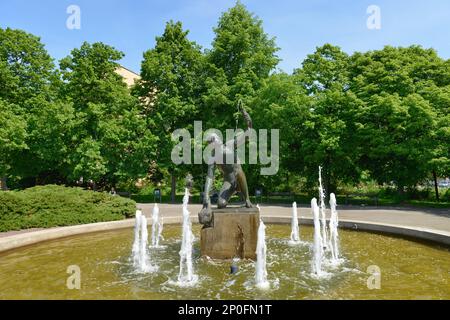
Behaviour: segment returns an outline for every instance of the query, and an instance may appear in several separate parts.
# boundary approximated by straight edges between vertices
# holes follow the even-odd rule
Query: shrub
[[[66,226],[120,220],[134,216],[136,205],[134,201],[116,196],[112,196],[106,193],[87,191],[80,188],[74,188],[52,185],[40,186],[20,191],[0,192],[0,232],[33,228],[46,228],[60,226]]]
[[[442,197],[442,200],[448,202],[450,202],[450,188],[449,188],[445,190],[443,190],[441,189],[441,194],[443,193],[442,191],[446,191],[445,192]]]

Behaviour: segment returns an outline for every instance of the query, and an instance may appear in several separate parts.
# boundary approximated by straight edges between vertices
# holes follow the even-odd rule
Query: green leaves
[[[358,166],[358,146],[354,136],[355,128],[357,124],[355,117],[361,107],[362,102],[350,91],[349,58],[340,48],[326,43],[324,46],[317,48],[315,53],[308,56],[303,63],[301,68],[295,71],[293,77],[296,84],[302,88],[310,100],[310,104],[305,114],[304,122],[297,135],[294,139],[298,141],[302,166],[300,170],[301,174],[306,176],[308,184],[313,185],[317,177],[318,166],[322,165],[324,169],[325,187],[329,192],[334,192],[339,182],[345,183],[358,181],[360,173]]]
[[[83,111],[87,108],[89,103],[102,103],[109,107],[116,106],[118,101],[127,99],[129,95],[125,84],[120,76],[115,71],[119,66],[117,62],[123,57],[123,53],[116,50],[112,47],[101,43],[90,44],[85,42],[79,49],[74,49],[69,56],[61,60],[60,65],[62,76],[66,83],[62,86],[62,94],[72,100],[76,111]]]
[[[349,59],[348,55],[339,48],[330,44],[326,44],[323,46],[317,48],[315,53],[307,56],[301,69],[297,69],[294,73],[298,77],[309,93],[315,94],[327,90],[338,90],[343,91],[348,88],[349,77],[348,70]]]
[[[161,37],[157,37],[155,47],[144,54],[141,73],[142,78],[135,89],[145,107],[148,125],[154,130],[158,140],[158,146],[155,159],[160,167],[174,170],[170,155],[174,144],[171,137],[173,131],[180,128],[192,129],[194,120],[198,120],[201,110],[201,100],[205,87],[206,62],[198,45],[187,38],[188,32],[183,30],[181,22],[170,21],[166,25],[165,31]]]
[[[0,135],[2,159],[0,165],[2,174],[15,177],[19,180],[32,179],[33,183],[63,182],[71,183],[81,178],[94,180],[101,186],[114,184],[121,180],[135,179],[147,175],[155,148],[155,139],[147,127],[138,99],[131,95],[122,78],[116,72],[118,65],[117,61],[124,57],[122,53],[103,43],[83,43],[81,47],[73,50],[69,56],[60,61],[61,74],[55,69],[53,61],[46,51],[39,38],[20,30],[0,29]]]
[[[278,57],[274,54],[279,50],[275,45],[274,38],[270,38],[264,33],[261,20],[249,12],[239,1],[234,7],[225,12],[219,20],[218,25],[214,30],[216,36],[213,42],[211,51],[209,55],[210,61],[216,66],[223,69],[231,86],[236,78],[247,79],[252,82],[267,78],[279,61]]]
[[[91,44],[85,43],[78,49],[74,49],[70,55],[61,61],[62,74],[66,82],[62,89],[63,95],[69,97],[73,103],[75,116],[72,129],[69,131],[72,137],[68,157],[68,168],[70,180],[75,181],[82,177],[86,180],[90,179],[103,184],[114,185],[118,182],[145,176],[150,166],[155,146],[155,138],[151,132],[146,126],[139,103],[138,99],[131,95],[122,79],[115,71],[118,66],[117,62],[124,54],[103,43],[97,43]]]
[[[19,152],[27,148],[25,141],[27,135],[26,128],[26,123],[22,116],[18,115],[15,113],[17,106],[8,103],[0,99],[0,171],[0,175],[6,175],[10,169],[13,162],[12,154]]]
[[[193,118],[198,111],[198,107],[194,103],[199,101],[199,96],[202,90],[202,83],[200,80],[203,74],[204,60],[198,45],[188,40],[187,37],[188,32],[184,31],[180,22],[175,23],[171,21],[167,23],[163,36],[157,38],[155,48],[144,53],[144,57],[141,73],[142,79],[138,86],[138,92],[141,97],[146,97],[154,95],[158,99],[148,99],[147,104],[150,114],[155,114],[159,113],[169,127],[168,130],[172,130],[177,127],[177,124],[188,118]]]
[[[32,110],[27,116],[27,130],[28,136],[26,140],[28,147],[26,151],[16,155],[15,167],[22,176],[33,176],[37,173],[42,172],[66,172],[67,168],[66,160],[69,154],[71,134],[74,126],[74,111],[73,107],[70,103],[60,102],[49,102],[41,97],[30,100],[29,104],[33,106]]]
[[[396,48],[387,46],[382,50],[355,54],[351,57],[350,74],[352,75],[351,88],[364,103],[365,107],[358,117],[363,126],[358,129],[359,142],[364,150],[361,166],[370,170],[374,178],[381,183],[389,183],[393,181],[401,189],[405,186],[413,186],[430,175],[432,169],[447,175],[438,165],[446,162],[437,160],[448,156],[448,141],[439,139],[438,132],[449,124],[440,121],[442,115],[447,114],[449,94],[448,88],[450,76],[447,62],[438,57],[434,50],[413,46],[406,48]]]
[[[207,101],[215,100],[220,102],[214,110],[214,115],[217,120],[217,127],[233,128],[235,124],[229,114],[234,113],[238,101],[242,100],[246,106],[251,109],[253,100],[264,81],[274,69],[280,60],[275,53],[280,49],[275,46],[275,39],[268,36],[262,28],[262,21],[247,10],[239,1],[237,4],[222,15],[217,26],[214,30],[215,34],[211,50],[207,52],[207,60],[216,68],[216,72],[211,74],[218,89],[210,88],[206,97]]]
[[[107,164],[104,158],[101,153],[101,146],[100,142],[96,141],[91,137],[87,137],[78,145],[75,151],[71,156],[71,163],[73,167],[72,172],[72,179],[76,180],[77,178],[81,177],[85,177],[94,181],[99,181],[102,176],[106,174],[107,170],[106,166]]]
[[[57,81],[57,75],[54,69],[53,60],[46,51],[39,38],[21,30],[7,29],[0,28],[0,98],[4,99],[21,107],[27,109],[26,101],[39,95],[49,98],[55,93],[52,87]]]
[[[20,30],[0,29],[0,174],[22,180],[30,178],[35,182],[73,182],[83,177],[85,181],[91,179],[104,186],[145,177],[149,171],[182,174],[187,170],[197,170],[194,175],[202,175],[201,168],[174,167],[169,156],[174,144],[171,138],[172,131],[181,128],[191,129],[195,120],[202,120],[204,128],[234,129],[237,102],[241,99],[254,120],[255,128],[280,129],[281,172],[277,177],[259,177],[255,168],[249,168],[249,185],[284,185],[289,189],[289,175],[293,175],[311,185],[316,182],[318,165],[324,166],[325,187],[332,192],[340,183],[358,183],[363,175],[380,183],[393,183],[399,187],[414,186],[434,172],[442,176],[450,176],[450,62],[440,58],[434,50],[415,46],[404,48],[386,47],[381,50],[349,55],[336,46],[325,44],[309,55],[292,75],[274,71],[279,61],[275,40],[265,33],[261,21],[239,2],[221,16],[215,29],[215,36],[210,50],[204,50],[188,38],[189,33],[180,22],[169,22],[153,48],[144,53],[141,70],[141,79],[130,91],[116,71],[123,53],[103,43],[84,43],[60,62],[60,71],[56,69],[39,38]]]
[[[399,186],[413,186],[427,175],[428,164],[432,157],[432,139],[435,127],[435,115],[429,103],[419,95],[413,94],[403,98],[398,95],[385,95],[372,97],[360,115],[360,120],[365,126],[359,129],[357,133],[364,150],[362,165],[371,171],[374,177],[381,183],[389,183],[393,181]]]

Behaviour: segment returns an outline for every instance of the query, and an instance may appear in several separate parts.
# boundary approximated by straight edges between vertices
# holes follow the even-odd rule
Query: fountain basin
[[[422,243],[400,238],[371,233],[342,230],[340,234],[342,253],[345,260],[329,278],[317,279],[310,275],[311,250],[308,244],[296,246],[289,245],[290,225],[267,225],[267,267],[270,289],[260,290],[254,286],[254,261],[238,261],[239,271],[234,275],[230,275],[230,262],[209,260],[200,257],[199,242],[200,226],[194,224],[193,229],[197,239],[194,243],[194,266],[199,279],[195,286],[187,288],[178,287],[174,284],[179,270],[179,253],[181,242],[181,225],[168,225],[163,232],[165,249],[152,249],[151,253],[159,267],[158,271],[146,274],[136,274],[129,259],[133,240],[133,229],[127,229],[90,234],[38,244],[0,254],[0,299],[419,299],[450,299],[450,281],[448,271],[450,267],[450,251],[447,247]],[[81,272],[81,290],[69,290],[65,284],[69,276],[66,272],[70,265],[79,265]],[[366,269],[374,264],[381,269],[381,290],[372,290],[367,287],[367,280],[370,276]],[[300,236],[303,241],[312,243],[312,228],[302,226]]]

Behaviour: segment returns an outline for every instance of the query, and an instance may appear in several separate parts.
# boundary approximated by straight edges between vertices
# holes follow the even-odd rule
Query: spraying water
[[[140,239],[141,223],[141,219],[142,213],[139,209],[136,212],[135,218],[134,237],[134,241],[132,249],[132,258],[133,264],[136,268],[139,266],[140,254]]]
[[[150,264],[150,257],[148,249],[148,236],[147,219],[139,209],[136,213],[134,233],[134,240],[132,250],[132,259],[134,268],[139,272],[143,273],[156,271],[157,267]]]
[[[153,210],[152,217],[152,247],[159,247],[159,243],[162,238],[163,224],[162,217],[160,217],[160,213],[158,205],[155,203]]]
[[[319,166],[319,201],[321,220],[321,230],[322,246],[324,249],[328,248],[327,231],[326,211],[325,200],[325,191],[322,184],[322,167]]]
[[[331,252],[332,263],[337,263],[339,260],[339,249],[338,226],[338,214],[336,208],[337,204],[335,194],[331,192],[330,197],[331,216],[330,221],[330,238],[329,245]]]
[[[141,217],[141,230],[140,249],[139,270],[142,272],[148,272],[152,270],[153,269],[151,265],[150,264],[150,259],[147,246],[148,246],[148,234],[147,219],[143,214]]]
[[[265,231],[266,227],[262,220],[260,220],[260,225],[258,231],[257,249],[256,250],[257,259],[255,267],[256,271],[255,278],[256,285],[258,288],[265,289],[269,288],[270,285],[267,279],[266,258],[267,249],[265,235]]]
[[[312,272],[319,277],[322,273],[322,266],[323,250],[321,234],[321,228],[319,218],[319,208],[317,204],[317,200],[315,197],[311,202],[311,206],[314,219],[314,234],[313,251]]]
[[[299,230],[298,217],[297,204],[295,201],[293,204],[292,218],[291,225],[292,232],[291,230],[291,242],[294,243],[299,243],[300,241]]]
[[[194,273],[193,267],[192,254],[194,238],[192,231],[192,226],[190,218],[190,212],[188,211],[189,195],[189,191],[187,188],[185,191],[185,195],[183,199],[183,218],[182,237],[182,241],[180,253],[180,270],[178,278],[178,283],[182,285],[189,285],[195,283],[197,279],[197,277]]]

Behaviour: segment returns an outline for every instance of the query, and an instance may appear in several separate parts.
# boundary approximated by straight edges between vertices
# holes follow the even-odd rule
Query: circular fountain
[[[159,210],[153,211],[152,232],[158,239],[152,237],[152,244],[148,243],[147,221],[141,212],[137,212],[135,230],[126,229],[80,236],[39,244],[9,252],[0,255],[0,274],[9,276],[0,277],[0,299],[450,299],[450,280],[448,274],[450,267],[450,252],[448,248],[380,234],[348,230],[337,230],[338,220],[335,199],[331,194],[331,218],[327,228],[327,244],[323,242],[320,209],[316,199],[311,202],[316,227],[302,226],[298,229],[298,224],[275,225],[259,223],[256,261],[234,259],[235,272],[230,273],[231,261],[210,259],[201,256],[199,236],[202,226],[191,223],[188,207],[188,196],[183,201],[183,225],[167,224],[162,232],[162,222]],[[80,290],[72,290],[67,286],[68,272],[70,266],[78,266],[81,273]],[[294,205],[292,212],[293,218],[298,214]],[[292,235],[298,235],[297,241],[292,242]]]
[[[158,267],[157,271],[144,273],[137,271],[130,259],[130,252],[133,241],[133,230],[127,229],[79,236],[18,249],[0,256],[0,271],[2,275],[0,279],[0,299],[418,299],[450,299],[450,290],[448,272],[450,268],[450,251],[445,248],[389,236],[350,230],[339,230],[342,265],[323,264],[325,276],[321,278],[315,277],[311,270],[313,231],[311,226],[302,226],[300,235],[304,244],[293,246],[289,244],[290,225],[267,225],[266,231],[267,243],[267,280],[271,286],[267,289],[257,288],[255,281],[255,262],[248,260],[237,261],[238,273],[230,275],[230,261],[216,261],[201,257],[199,240],[200,226],[194,224],[192,230],[196,237],[193,246],[193,269],[198,278],[193,286],[178,286],[182,225],[165,225],[164,233],[163,250],[150,248],[150,258]],[[81,272],[81,290],[68,290],[66,283],[69,276],[67,272],[70,265],[79,265]],[[367,283],[373,275],[367,269],[375,264],[381,271],[381,289],[369,289]]]

